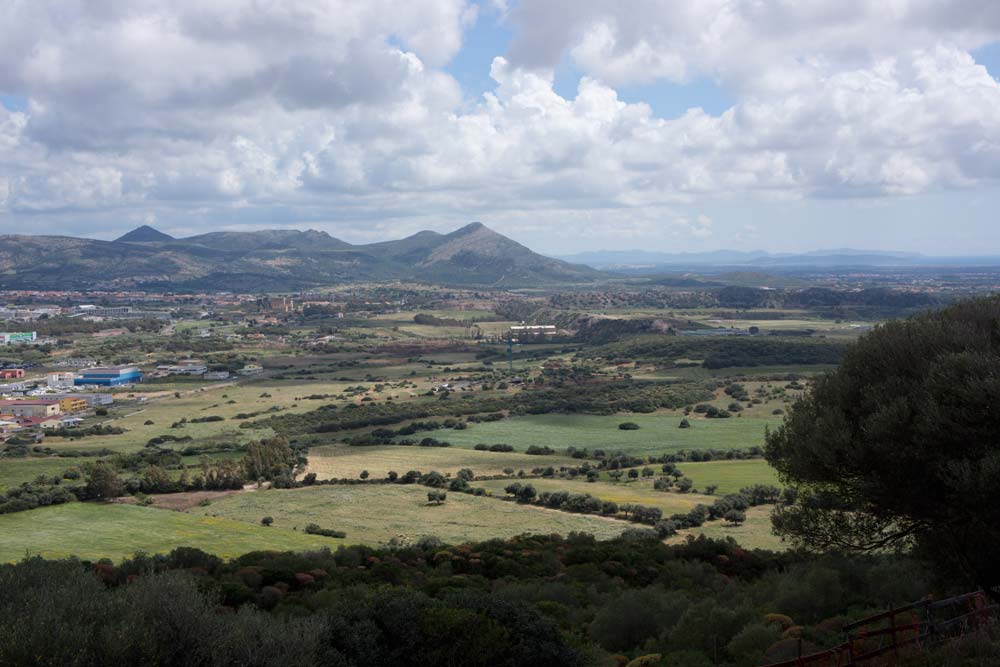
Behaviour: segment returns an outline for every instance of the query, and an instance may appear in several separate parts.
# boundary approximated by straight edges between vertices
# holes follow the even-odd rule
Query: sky
[[[143,223],[179,237],[213,230],[318,229],[355,244],[398,238],[426,229],[448,231],[476,220],[538,251],[556,255],[601,249],[697,251],[725,248],[790,252],[844,247],[912,251],[938,255],[997,254],[1000,245],[1000,3],[989,0],[343,0],[0,0],[0,234],[68,234],[109,240]]]

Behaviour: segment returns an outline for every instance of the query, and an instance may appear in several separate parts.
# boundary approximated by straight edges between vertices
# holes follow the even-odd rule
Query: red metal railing
[[[893,662],[897,661],[901,652],[920,650],[966,633],[996,615],[1000,607],[990,603],[982,590],[936,601],[929,598],[870,616],[845,626],[846,641],[834,647],[802,656],[802,640],[798,644],[799,656],[776,663],[769,663],[766,667],[845,667],[868,664],[891,653]]]

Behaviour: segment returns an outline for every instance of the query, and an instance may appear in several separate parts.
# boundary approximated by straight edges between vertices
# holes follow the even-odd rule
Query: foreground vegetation
[[[598,542],[587,536],[572,535],[566,539],[536,536],[451,547],[432,540],[394,551],[349,546],[310,554],[249,553],[227,562],[196,550],[181,549],[160,557],[139,556],[116,564],[33,560],[0,567],[0,585],[7,593],[0,601],[0,663],[12,665],[189,664],[234,665],[407,665],[612,666],[645,656],[642,665],[747,665],[794,656],[797,651],[837,643],[843,624],[870,611],[914,600],[935,588],[927,571],[911,559],[894,557],[806,559],[745,550],[730,542],[699,540],[672,547],[651,540]]]

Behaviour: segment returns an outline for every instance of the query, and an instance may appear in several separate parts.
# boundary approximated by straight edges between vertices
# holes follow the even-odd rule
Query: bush
[[[678,425],[678,428],[686,429],[691,427],[691,425],[688,419],[686,418],[682,418],[682,419]]]
[[[341,539],[346,537],[346,532],[329,529],[325,529],[314,523],[308,523],[304,530],[308,534],[319,535],[334,538],[339,538]]]
[[[618,425],[619,430],[639,430],[640,426],[636,423],[632,422],[623,422]]]
[[[273,517],[269,516],[266,516],[261,519],[261,525],[266,526],[271,526],[273,523]]]

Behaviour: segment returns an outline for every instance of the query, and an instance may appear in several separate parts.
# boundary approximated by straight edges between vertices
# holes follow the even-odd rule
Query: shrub
[[[639,430],[640,426],[634,422],[623,422],[618,425],[619,430]]]
[[[266,516],[261,519],[261,525],[266,526],[271,526],[273,523],[273,517],[269,516]]]
[[[325,529],[314,523],[308,523],[304,529],[307,534],[319,535],[334,538],[339,538],[341,539],[346,537],[346,532],[329,529]]]

